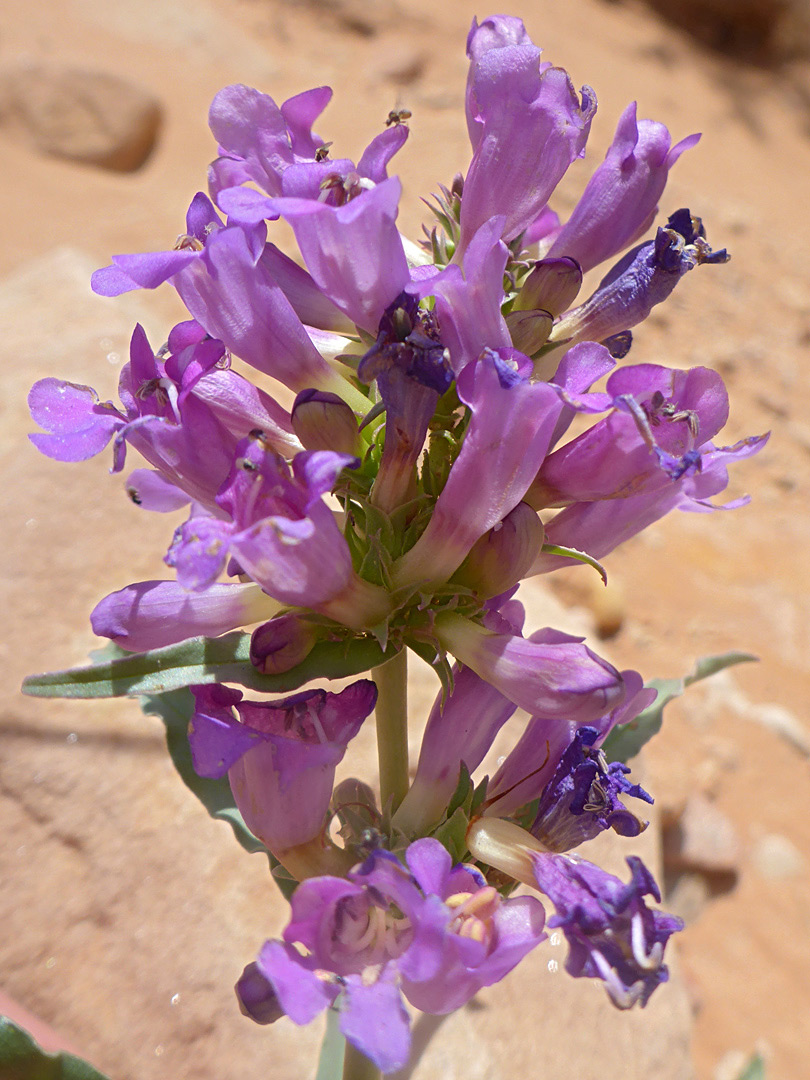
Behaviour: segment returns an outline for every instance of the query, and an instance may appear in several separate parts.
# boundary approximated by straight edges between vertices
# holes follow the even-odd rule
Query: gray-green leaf
[[[202,803],[213,818],[225,821],[231,826],[235,837],[245,850],[251,853],[262,852],[269,854],[264,846],[248,829],[235,803],[227,776],[217,779],[200,777],[194,770],[187,733],[189,720],[194,710],[194,700],[190,690],[183,688],[169,693],[143,697],[140,704],[145,714],[158,716],[165,725],[167,747],[173,763],[183,781],[189,789]]]
[[[692,673],[680,679],[653,679],[646,685],[659,691],[655,701],[630,722],[618,726],[609,734],[602,747],[608,761],[627,761],[638,753],[644,744],[658,732],[662,725],[664,707],[673,699],[680,696],[689,685],[706,678],[730,666],[757,660],[755,656],[741,652],[731,652],[724,654],[706,657],[698,660]]]
[[[336,679],[359,674],[390,659],[397,651],[391,647],[384,652],[374,638],[357,638],[346,641],[317,643],[302,663],[280,675],[262,675],[249,661],[250,634],[233,632],[217,638],[198,637],[158,649],[105,660],[87,667],[30,676],[23,683],[23,692],[32,696],[74,698],[99,698],[161,694],[191,685],[214,683],[233,683],[266,693],[283,693],[292,691],[316,678]]]

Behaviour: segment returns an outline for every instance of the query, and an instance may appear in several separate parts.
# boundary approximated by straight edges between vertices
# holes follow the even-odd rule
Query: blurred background
[[[0,190],[4,210],[0,256],[0,504],[5,562],[0,588],[7,695],[0,711],[0,988],[61,1031],[102,1070],[119,1080],[312,1075],[320,1029],[257,1028],[238,1014],[231,989],[243,966],[284,923],[284,911],[260,857],[247,857],[182,787],[164,753],[161,726],[130,703],[49,702],[22,698],[17,689],[25,673],[82,664],[95,644],[87,616],[99,598],[131,581],[159,577],[175,517],[138,512],[103,457],[74,467],[47,461],[28,442],[27,390],[36,379],[50,375],[92,385],[112,399],[132,328],[139,320],[157,347],[183,312],[170,289],[106,300],[91,295],[88,276],[113,254],[170,247],[216,150],[205,121],[211,97],[226,83],[247,82],[281,100],[309,87],[329,83],[336,97],[316,128],[337,154],[356,158],[393,108],[409,108],[411,137],[394,164],[405,184],[400,227],[418,239],[427,195],[469,164],[464,116],[465,38],[472,16],[492,13],[464,0],[49,0],[45,4],[3,5],[0,14]],[[729,386],[733,406],[723,442],[773,429],[767,449],[735,470],[727,498],[751,492],[750,507],[717,515],[672,515],[609,557],[607,591],[584,566],[526,588],[532,623],[583,630],[616,665],[637,667],[647,677],[685,675],[699,656],[740,648],[761,658],[695,687],[668,711],[664,729],[640,763],[644,785],[656,795],[656,819],[642,846],[666,886],[666,906],[687,920],[670,982],[641,1014],[616,1014],[598,989],[563,975],[564,945],[542,946],[516,973],[446,1022],[439,1035],[420,1020],[417,1037],[429,1047],[412,1076],[586,1078],[615,1075],[662,1080],[731,1080],[757,1049],[775,1080],[805,1080],[810,1017],[810,681],[808,467],[810,463],[808,247],[810,243],[810,2],[797,0],[525,0],[513,6],[548,59],[595,88],[600,104],[585,161],[572,166],[554,208],[565,218],[607,146],[626,103],[667,124],[675,140],[700,130],[704,140],[678,162],[661,205],[661,220],[682,205],[703,217],[712,246],[730,248],[732,262],[691,275],[636,333],[630,361],[719,368]],[[436,689],[430,671],[414,669],[414,700],[424,716]],[[373,735],[363,732],[346,768],[373,772]],[[624,849],[605,842],[604,863],[621,872]]]

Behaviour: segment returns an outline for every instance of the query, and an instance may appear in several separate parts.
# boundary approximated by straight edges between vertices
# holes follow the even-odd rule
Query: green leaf
[[[217,638],[198,637],[158,649],[106,660],[88,667],[30,676],[23,683],[23,692],[32,696],[88,699],[127,696],[136,697],[170,692],[185,686],[215,683],[233,683],[265,693],[288,693],[316,678],[336,679],[358,674],[382,663],[395,654],[395,648],[383,651],[373,638],[355,638],[347,641],[319,642],[301,664],[280,675],[262,675],[249,661],[250,634],[233,632]]]
[[[339,1029],[339,1012],[337,1008],[331,1007],[327,1010],[326,1027],[319,1057],[318,1066],[315,1080],[342,1080],[345,1048],[345,1039]]]
[[[105,1076],[88,1063],[73,1055],[64,1052],[52,1055],[44,1052],[27,1032],[6,1017],[0,1015],[0,1075],[3,1080],[109,1080]]]
[[[266,848],[248,829],[235,803],[227,776],[217,779],[200,777],[194,770],[187,733],[189,720],[194,710],[194,700],[190,691],[184,688],[160,695],[145,696],[140,700],[144,714],[158,716],[164,723],[168,750],[173,763],[183,781],[189,789],[202,803],[213,818],[225,821],[230,825],[237,840],[248,853],[263,852],[269,855]]]
[[[737,1080],[765,1080],[766,1073],[765,1062],[761,1054],[757,1052],[752,1056],[744,1067]]]
[[[725,654],[706,657],[698,660],[692,673],[680,679],[652,680],[646,685],[659,691],[655,701],[630,722],[616,726],[603,743],[602,748],[608,760],[625,762],[637,754],[645,743],[649,741],[662,727],[664,707],[673,699],[680,696],[689,685],[706,678],[730,666],[742,663],[755,661],[758,657],[742,652],[730,652]]]

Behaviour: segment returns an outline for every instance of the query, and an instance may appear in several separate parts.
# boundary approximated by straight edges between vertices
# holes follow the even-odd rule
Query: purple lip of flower
[[[34,386],[28,398],[33,418],[49,432],[30,436],[32,442],[45,454],[63,461],[83,460],[100,452],[114,435],[113,471],[120,471],[124,466],[127,442],[140,452],[171,486],[185,493],[186,499],[194,499],[213,510],[216,490],[229,472],[229,459],[236,448],[236,439],[221,418],[228,410],[223,404],[219,416],[209,405],[199,388],[212,379],[216,381],[217,365],[224,357],[224,346],[218,341],[203,341],[163,360],[153,353],[142,327],[137,326],[132,336],[129,363],[122,368],[119,389],[125,412],[118,411],[111,403],[101,404],[93,389],[53,379],[42,380]],[[290,436],[275,426],[281,437],[281,445],[290,442]]]
[[[209,113],[209,126],[219,145],[219,157],[209,168],[209,184],[214,198],[223,189],[253,181],[272,195],[280,194],[283,175],[287,168],[299,161],[315,161],[324,142],[312,132],[312,125],[332,98],[332,90],[325,86],[306,91],[277,106],[271,97],[244,85],[232,85],[221,90],[214,98]]]
[[[684,928],[681,920],[658,910],[649,910],[643,898],[649,894],[660,903],[660,894],[654,880],[639,858],[628,857],[632,879],[626,884],[590,863],[568,855],[534,853],[532,858],[537,886],[555,904],[556,914],[547,921],[549,928],[561,927],[569,943],[569,954],[565,969],[574,977],[601,978],[612,1001],[618,1008],[627,1009],[638,1003],[643,1007],[656,987],[668,979],[668,970],[663,963],[664,950],[670,935]]]
[[[481,989],[502,979],[545,935],[543,906],[532,896],[503,900],[472,867],[454,866],[448,852],[434,839],[420,839],[408,847],[405,867],[387,851],[377,850],[347,878],[311,878],[301,884],[291,898],[292,916],[282,942],[268,942],[259,954],[257,969],[267,982],[267,987],[248,986],[249,1014],[262,1013],[264,1001],[276,1002],[295,1023],[307,1023],[339,996],[340,1025],[344,1035],[386,1073],[405,1065],[410,1049],[409,1026],[401,995],[423,1011],[436,1014],[454,1011]],[[308,950],[304,956],[294,945]]]
[[[169,251],[115,256],[112,265],[95,272],[91,281],[95,293],[111,297],[138,288],[155,288],[168,280],[176,289],[191,314],[210,336],[222,341],[232,353],[296,391],[312,386],[327,390],[344,391],[347,382],[334,372],[317,350],[279,283],[272,277],[271,262],[262,259],[265,245],[266,227],[263,222],[256,225],[222,224],[207,196],[197,194],[188,212],[189,235],[178,240],[179,247]]]
[[[620,802],[620,796],[627,795],[652,803],[652,797],[638,785],[630,783],[626,778],[629,767],[618,762],[608,764],[602,752],[593,748],[601,733],[595,728],[586,726],[579,729],[542,794],[535,819],[530,830],[551,852],[568,851],[610,827],[623,836],[638,836],[648,825]]]
[[[712,448],[710,441],[725,423],[728,416],[728,397],[720,375],[704,367],[681,371],[653,365],[636,365],[618,370],[608,379],[606,401],[613,405],[613,412],[545,459],[525,498],[536,508],[604,499],[621,499],[657,491],[702,468],[702,452]],[[576,408],[588,408],[587,399],[564,396]],[[596,398],[597,408],[603,395],[585,395]]]
[[[729,481],[727,465],[757,454],[769,440],[767,435],[746,438],[731,447],[716,448],[710,443],[702,448],[702,467],[699,473],[687,474],[665,487],[627,498],[592,502],[579,502],[565,508],[546,527],[546,543],[588,552],[595,559],[601,559],[621,544],[674,509],[698,513],[737,509],[750,501],[747,495],[723,504],[711,502],[713,496],[725,490]],[[574,562],[559,556],[540,553],[527,576],[547,573]]]
[[[267,446],[262,432],[255,432],[237,445],[235,462],[228,478],[216,498],[217,507],[228,519],[195,516],[178,529],[166,561],[176,569],[180,583],[191,590],[207,588],[225,568],[229,555],[272,596],[291,605],[317,606],[333,598],[344,589],[353,573],[349,549],[331,512],[321,497],[332,488],[342,468],[355,465],[358,459],[325,451],[305,451],[295,457],[291,474],[288,464]]]
[[[196,707],[188,729],[194,769],[202,776],[219,777],[228,774],[234,797],[248,827],[271,851],[281,852],[312,840],[320,834],[331,797],[335,768],[376,703],[376,686],[369,680],[359,680],[338,694],[315,689],[282,700],[270,702],[243,700],[240,691],[218,685],[194,688]]]
[[[654,239],[631,250],[609,271],[590,298],[578,307],[568,312],[555,324],[549,341],[560,344],[572,344],[581,340],[603,341],[619,332],[630,329],[647,318],[653,307],[665,300],[674,289],[681,277],[699,264],[723,264],[730,259],[725,249],[712,251],[706,240],[702,221],[685,209],[680,209],[669,218],[666,227],[659,228]]]
[[[306,91],[277,106],[271,97],[243,85],[234,85],[221,90],[214,99],[209,116],[210,127],[219,144],[220,157],[209,168],[209,183],[212,195],[215,199],[225,190],[254,181],[270,196],[290,195],[317,198],[337,206],[351,196],[353,187],[366,180],[376,184],[387,177],[387,164],[408,138],[408,129],[403,125],[388,127],[371,142],[356,166],[346,159],[329,160],[330,146],[312,132],[311,127],[331,99],[331,88],[321,87]]]

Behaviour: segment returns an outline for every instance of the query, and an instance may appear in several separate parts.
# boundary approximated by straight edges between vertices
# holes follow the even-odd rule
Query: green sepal
[[[460,805],[433,833],[449,853],[454,863],[462,862],[467,850],[467,832],[469,825],[469,817]]]
[[[614,728],[601,747],[608,760],[625,762],[636,755],[640,750],[662,727],[663,711],[666,704],[683,693],[687,687],[730,666],[757,660],[756,656],[741,652],[730,652],[725,654],[706,657],[698,660],[692,673],[680,679],[653,679],[646,685],[659,691],[655,701],[632,720]]]
[[[449,802],[446,815],[447,819],[451,818],[457,809],[462,807],[469,816],[474,790],[470,774],[465,762],[461,761],[459,778],[456,789]]]
[[[23,692],[33,696],[83,699],[162,694],[187,686],[217,683],[232,683],[264,693],[283,693],[292,691],[316,678],[336,679],[356,675],[382,663],[393,656],[397,649],[382,650],[377,641],[370,637],[318,642],[304,661],[288,671],[277,675],[262,675],[249,660],[250,635],[242,632],[232,632],[217,638],[195,637],[176,644],[142,653],[130,654],[87,667],[30,676],[23,683]]]
[[[271,868],[271,874],[279,889],[285,899],[289,903],[292,897],[299,884],[298,880],[268,851],[267,852]]]
[[[471,819],[476,816],[486,800],[486,795],[490,776],[486,775],[474,789],[469,811]]]
[[[49,1054],[42,1050],[29,1033],[5,1016],[0,1016],[0,1076],[5,1080],[110,1080],[106,1076],[82,1059],[65,1052]]]
[[[248,829],[235,803],[227,776],[216,779],[199,777],[193,767],[188,735],[188,724],[194,710],[194,698],[188,689],[183,688],[161,695],[145,696],[140,700],[144,714],[160,717],[165,727],[166,741],[170,757],[181,779],[193,794],[198,798],[212,818],[227,822],[241,846],[250,853],[263,852],[269,856],[267,849]]]
[[[604,584],[607,585],[607,573],[603,566],[596,559],[584,552],[574,548],[553,544],[544,544],[541,549],[541,554],[553,555],[572,559],[590,566],[598,572]]]

